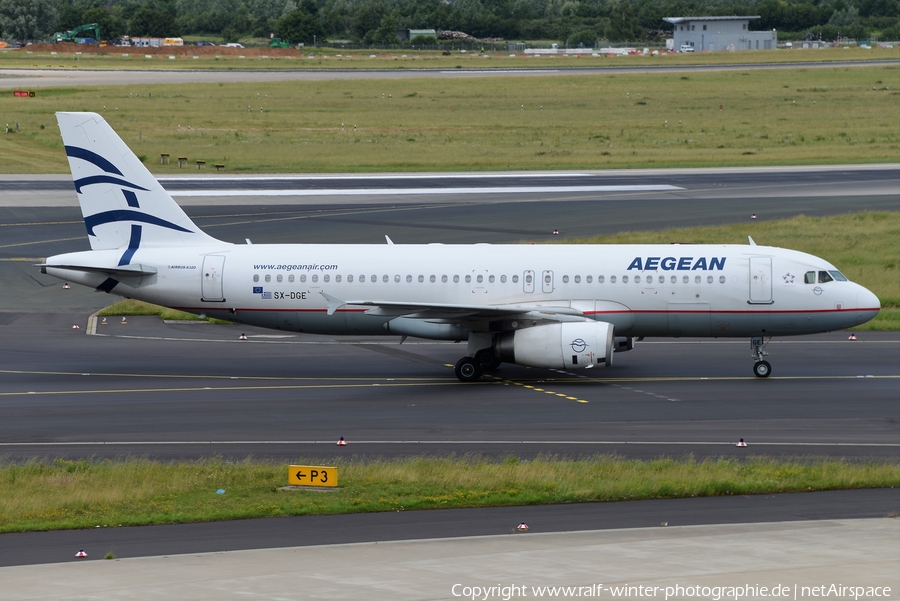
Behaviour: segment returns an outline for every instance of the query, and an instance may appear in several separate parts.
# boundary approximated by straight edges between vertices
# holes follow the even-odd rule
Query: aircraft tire
[[[754,373],[757,377],[764,378],[768,377],[771,373],[771,365],[766,361],[760,361],[755,363],[753,369]]]
[[[455,367],[455,373],[458,379],[463,382],[474,382],[480,379],[483,374],[483,368],[480,363],[476,359],[469,357],[462,357],[457,363]]]

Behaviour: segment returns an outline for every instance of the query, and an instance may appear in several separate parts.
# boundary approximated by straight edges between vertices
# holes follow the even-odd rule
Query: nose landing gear
[[[771,338],[765,340],[761,337],[751,338],[751,346],[753,350],[751,357],[756,361],[753,367],[754,374],[758,377],[763,378],[768,377],[771,373],[771,366],[769,362],[762,359],[769,354],[763,349],[770,339]]]

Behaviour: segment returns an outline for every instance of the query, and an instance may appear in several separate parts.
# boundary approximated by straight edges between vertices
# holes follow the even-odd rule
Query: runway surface
[[[0,69],[0,88],[69,86],[78,85],[146,85],[150,76],[156,84],[330,80],[341,79],[385,79],[507,77],[567,75],[591,75],[658,72],[742,71],[766,69],[852,68],[900,64],[897,60],[773,63],[734,65],[685,65],[542,68],[524,64],[535,59],[522,58],[520,66],[505,68],[430,69],[342,69],[226,70],[214,71],[186,70],[117,70],[6,68]]]
[[[465,385],[454,377],[452,366],[464,352],[463,345],[422,341],[398,344],[398,338],[337,338],[290,334],[242,327],[160,322],[156,317],[130,318],[125,326],[112,318],[92,336],[72,327],[71,318],[56,314],[22,314],[2,327],[0,409],[0,453],[18,461],[31,456],[74,457],[137,455],[167,458],[195,458],[218,454],[233,457],[256,456],[291,461],[349,456],[394,456],[477,453],[489,456],[555,454],[573,456],[610,452],[629,457],[774,455],[779,456],[896,457],[900,448],[897,425],[900,415],[900,333],[861,333],[855,342],[843,333],[777,340],[768,346],[774,375],[762,381],[752,375],[748,341],[648,339],[629,353],[617,353],[611,368],[578,374],[504,365],[479,384]],[[350,443],[345,448],[334,445],[341,435]],[[746,450],[734,447],[740,437],[748,442]]]
[[[76,562],[75,552],[84,548],[90,560],[99,560],[111,549],[117,558],[142,557],[388,541],[494,536],[514,533],[517,525],[524,521],[530,526],[529,534],[659,527],[663,522],[669,527],[844,519],[882,518],[900,512],[900,489],[873,489],[792,494],[701,498],[478,509],[415,511],[352,515],[287,517],[182,525],[92,529],[35,533],[13,533],[0,535],[0,567],[69,562]]]

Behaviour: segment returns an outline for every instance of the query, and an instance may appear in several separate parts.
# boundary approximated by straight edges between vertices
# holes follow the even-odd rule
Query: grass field
[[[23,464],[0,464],[0,532],[177,523],[276,516],[330,514],[465,507],[475,507],[754,494],[900,486],[900,465],[896,461],[856,463],[839,460],[780,460],[752,457],[742,461],[726,459],[697,461],[692,459],[639,461],[606,456],[597,456],[576,461],[545,457],[524,462],[513,456],[498,462],[471,457],[347,460],[337,458],[322,465],[338,466],[341,490],[328,494],[304,491],[286,492],[277,489],[287,484],[287,464],[254,461],[232,462],[214,458],[192,462],[165,463],[142,459],[79,461],[33,461]],[[308,464],[301,457],[295,463]]]
[[[83,69],[186,70],[375,69],[450,69],[521,68],[648,67],[672,65],[732,64],[784,64],[806,62],[850,62],[900,59],[900,47],[863,49],[858,47],[740,52],[685,53],[612,56],[587,54],[579,56],[553,55],[536,56],[496,51],[481,52],[453,50],[448,57],[440,51],[400,50],[346,50],[329,48],[277,49],[262,47],[240,49],[219,47],[120,48],[114,47],[98,48],[65,44],[45,44],[17,50],[0,50],[0,68]]]
[[[53,113],[58,110],[95,111],[104,115],[132,149],[157,175],[178,173],[175,156],[226,164],[227,172],[348,172],[586,169],[657,167],[777,165],[895,162],[900,154],[900,66],[878,66],[719,72],[337,81],[225,84],[117,86],[39,90],[35,99],[0,95],[0,110],[13,132],[0,137],[0,171],[8,173],[67,172],[67,167]],[[169,165],[159,165],[159,153],[169,153],[173,159]]]

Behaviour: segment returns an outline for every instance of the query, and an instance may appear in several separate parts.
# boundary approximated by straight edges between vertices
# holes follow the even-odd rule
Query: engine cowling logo
[[[584,340],[579,337],[571,342],[571,347],[573,352],[580,353],[584,352],[588,346]]]

